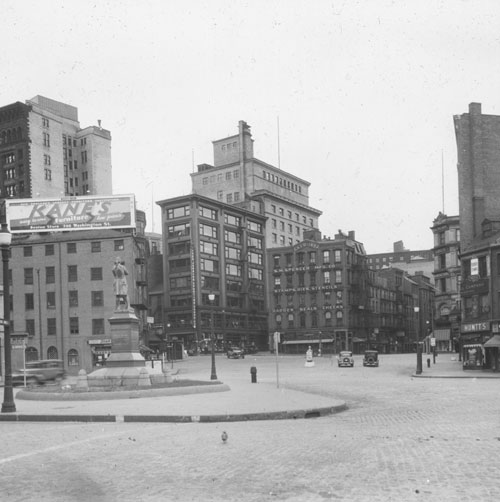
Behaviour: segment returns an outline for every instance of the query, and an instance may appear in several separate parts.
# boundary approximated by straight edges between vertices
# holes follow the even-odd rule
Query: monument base
[[[154,368],[144,367],[144,359],[142,366],[121,366],[101,368],[87,375],[88,387],[95,388],[137,387],[145,388],[150,387],[155,384],[160,384],[171,383],[173,380],[171,372],[163,373],[160,368]]]

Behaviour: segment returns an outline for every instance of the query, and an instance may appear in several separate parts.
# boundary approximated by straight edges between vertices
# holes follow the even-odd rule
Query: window
[[[33,293],[26,293],[25,296],[25,310],[33,310],[34,308],[34,297]]]
[[[103,291],[92,291],[91,294],[91,303],[92,307],[101,307],[104,305],[103,296]]]
[[[76,265],[69,265],[68,268],[68,282],[75,282],[78,280],[77,267]]]
[[[33,268],[25,268],[24,271],[24,284],[27,285],[32,285],[33,283]]]
[[[304,281],[305,273],[303,272],[299,272],[298,275],[298,286],[300,287],[304,287],[305,285],[305,279]]]
[[[284,209],[280,207],[279,210],[279,214],[280,216],[284,216]]]
[[[77,251],[76,243],[67,243],[67,253],[70,254],[75,254]]]
[[[263,249],[262,239],[257,237],[248,237],[247,244],[249,248],[253,248],[261,250],[262,249]]]
[[[216,239],[217,237],[217,227],[200,223],[199,226],[199,231],[200,235],[202,235]]]
[[[232,179],[232,175],[231,171],[229,171],[225,173],[225,179],[228,181]]]
[[[274,287],[279,289],[280,287],[281,289],[281,278],[280,276],[276,276],[275,278],[274,276]]]
[[[249,220],[247,223],[247,228],[251,231],[262,233],[262,226],[260,223],[252,221]]]
[[[79,334],[79,318],[77,317],[70,317],[69,319],[70,329],[70,333],[73,334]]]
[[[285,244],[285,238],[282,234],[279,239],[279,242],[281,246],[284,246]]]
[[[241,235],[242,234],[227,230],[224,230],[224,237],[226,242],[230,242],[238,244],[241,244]]]
[[[273,264],[274,268],[279,268],[280,266],[280,255],[274,255],[273,258]]]
[[[240,193],[238,192],[234,192],[234,202],[238,202],[240,199]]]
[[[240,265],[228,264],[226,264],[226,275],[230,275],[240,277],[242,276],[242,272],[241,267]]]
[[[72,307],[78,307],[78,291],[76,290],[69,290],[68,295],[69,306]]]
[[[240,260],[241,258],[241,249],[240,249],[227,246],[225,248],[225,257],[229,259],[231,259]]]
[[[261,265],[263,264],[263,255],[258,253],[253,252],[249,252],[248,257],[248,261],[251,263]]]
[[[102,274],[102,267],[96,267],[90,269],[91,275],[91,281],[95,281],[102,280],[103,275]]]
[[[199,215],[202,217],[208,218],[213,220],[217,220],[217,210],[202,206],[200,206],[199,209]]]
[[[32,247],[30,246],[27,246],[23,247],[23,256],[26,257],[31,257],[32,255]]]
[[[240,226],[241,224],[241,219],[240,217],[225,213],[224,219],[225,223],[231,225],[236,226]]]
[[[114,243],[114,249],[115,251],[119,251],[124,250],[124,240],[115,240]]]
[[[91,252],[93,253],[97,253],[101,252],[101,242],[99,241],[95,241],[91,242]]]
[[[310,252],[309,253],[309,264],[315,264],[316,262],[316,252],[312,251]]]
[[[105,333],[104,326],[104,319],[100,318],[98,319],[92,319],[92,335],[102,335]]]
[[[272,233],[272,243],[277,243],[277,235],[276,233]]]
[[[304,312],[301,312],[299,315],[299,322],[300,328],[305,328],[306,326],[306,316]]]
[[[289,329],[290,328],[294,327],[294,315],[293,313],[289,313],[287,317],[288,325]]]
[[[47,335],[54,336],[57,334],[56,322],[56,318],[47,318]]]
[[[342,283],[342,271],[340,270],[336,270],[335,273],[335,283],[338,284]]]
[[[26,325],[25,323],[26,328],[26,332],[27,332],[29,337],[33,337],[35,334],[35,323],[34,319],[26,319]]]
[[[191,283],[191,279],[189,275],[184,277],[170,278],[170,289],[182,289],[189,288]]]
[[[329,264],[330,262],[330,254],[329,250],[324,250],[323,253],[323,264]]]
[[[190,212],[190,208],[189,205],[185,205],[179,207],[167,209],[167,219],[171,219],[178,218],[186,216],[189,216]]]
[[[263,271],[264,270],[251,267],[249,267],[248,271],[248,275],[249,279],[252,279],[263,280]]]
[[[46,267],[45,273],[46,271],[46,284],[51,284],[55,283],[55,267],[51,266],[50,267]]]
[[[202,180],[202,184],[204,185],[208,185],[209,178],[207,177],[203,177]]]
[[[218,272],[219,268],[219,263],[218,261],[206,259],[202,258],[201,260],[200,258],[200,269],[204,271],[214,272]]]
[[[332,322],[332,313],[330,311],[326,311],[325,314],[325,325],[327,326],[331,326]]]
[[[221,190],[217,192],[217,200],[222,201],[223,199],[223,191]]]
[[[231,203],[233,202],[233,198],[232,193],[227,193],[226,196],[226,201],[227,203]]]
[[[218,255],[218,245],[219,244],[210,242],[204,241],[200,241],[200,252],[203,253],[213,255]]]
[[[334,262],[336,263],[340,263],[342,261],[341,254],[341,250],[334,250]]]
[[[291,273],[287,273],[286,276],[286,287],[288,288],[292,288],[293,286],[293,275]]]
[[[55,292],[47,292],[46,295],[47,308],[49,309],[53,309],[56,307],[55,298]]]
[[[331,280],[330,279],[330,272],[328,271],[324,271],[323,274],[323,284],[330,284]]]
[[[168,237],[170,238],[177,237],[186,236],[190,235],[190,223],[184,223],[186,224],[181,224],[168,226]]]
[[[285,225],[283,221],[280,221],[279,224],[279,229],[282,231],[286,230],[285,229]]]

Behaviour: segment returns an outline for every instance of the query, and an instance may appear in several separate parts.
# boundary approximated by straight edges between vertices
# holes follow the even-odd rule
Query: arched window
[[[27,347],[25,351],[26,362],[35,361],[37,361],[39,358],[37,349],[33,347]]]
[[[56,347],[54,346],[50,346],[47,350],[47,358],[50,359],[58,359],[58,351]]]
[[[329,326],[331,325],[332,317],[332,313],[330,311],[326,311],[325,314],[325,325]]]
[[[336,313],[336,317],[338,320],[342,320],[343,318],[343,312],[340,310],[339,309]]]
[[[70,367],[79,366],[79,355],[77,350],[75,349],[70,349],[68,352],[68,366]]]
[[[294,325],[294,315],[293,313],[289,313],[288,316],[288,327],[293,327]]]
[[[282,321],[282,317],[281,314],[276,314],[275,320],[276,318],[276,323],[277,325],[281,325]]]

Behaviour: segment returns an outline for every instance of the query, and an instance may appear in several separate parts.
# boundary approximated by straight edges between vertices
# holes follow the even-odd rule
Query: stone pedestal
[[[139,350],[139,321],[132,308],[117,308],[110,319],[112,348],[111,353],[106,362],[106,367],[96,370],[88,375],[88,383],[90,387],[134,387],[139,386],[144,387],[151,386],[152,381],[149,369],[145,365],[145,361]]]

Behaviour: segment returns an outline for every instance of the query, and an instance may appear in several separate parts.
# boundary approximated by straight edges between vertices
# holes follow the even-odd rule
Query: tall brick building
[[[18,198],[38,198],[85,195],[112,195],[111,148],[111,133],[99,126],[80,127],[77,108],[42,96],[36,96],[25,103],[18,102],[7,105],[0,108],[0,191],[2,196]]]
[[[460,240],[460,251],[462,283],[460,288],[462,312],[460,339],[461,356],[463,357],[464,368],[471,369],[490,368],[500,370],[500,116],[483,115],[480,103],[470,103],[469,112],[454,117],[457,147],[459,194]]]

